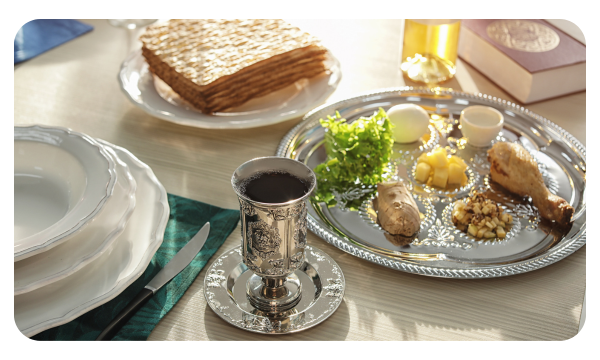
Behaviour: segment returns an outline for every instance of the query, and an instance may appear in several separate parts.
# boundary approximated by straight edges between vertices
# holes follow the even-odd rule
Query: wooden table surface
[[[347,290],[340,308],[324,323],[301,333],[274,337],[247,332],[226,324],[207,306],[203,293],[204,269],[177,305],[163,318],[150,335],[149,340],[561,340],[570,339],[578,333],[586,282],[586,247],[557,263],[529,273],[501,278],[476,280],[438,279],[395,271],[352,256],[336,248],[309,232],[308,243],[328,253],[341,267],[346,278]],[[238,209],[238,203],[230,184],[230,176],[238,165],[255,157],[273,155],[281,139],[301,118],[256,129],[234,130],[209,130],[180,126],[150,116],[129,102],[118,86],[117,76],[121,63],[129,52],[139,47],[136,31],[112,27],[104,20],[82,20],[94,26],[93,31],[14,67],[15,124],[41,124],[68,127],[126,148],[151,167],[168,192],[226,208]],[[327,102],[333,102],[375,89],[408,85],[398,70],[403,24],[402,20],[289,20],[294,24],[318,36],[341,62],[343,77],[337,89]],[[582,92],[525,106],[559,125],[586,144],[586,93]],[[459,59],[456,78],[444,86],[467,92],[483,93],[512,101],[516,101],[473,68]],[[240,244],[239,229],[235,229],[213,258]]]

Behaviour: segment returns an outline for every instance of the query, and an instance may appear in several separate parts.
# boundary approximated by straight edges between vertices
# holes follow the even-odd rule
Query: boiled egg
[[[393,129],[393,134],[395,142],[400,143],[411,143],[416,141],[428,132],[428,127],[430,118],[426,110],[419,106],[412,104],[402,104],[391,107],[387,112],[390,122],[396,126]]]

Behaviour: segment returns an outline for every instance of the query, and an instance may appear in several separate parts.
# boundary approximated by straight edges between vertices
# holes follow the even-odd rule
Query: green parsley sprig
[[[324,202],[330,207],[337,203],[334,192],[342,193],[354,187],[370,187],[382,182],[384,174],[388,169],[394,143],[392,130],[393,126],[384,110],[380,108],[370,118],[362,117],[349,124],[336,110],[335,116],[329,116],[325,119],[320,119],[320,123],[325,129],[325,148],[328,156],[325,162],[317,166],[314,170],[317,177],[317,189],[315,195],[315,201]],[[349,208],[356,209],[360,203],[354,202],[345,205]]]

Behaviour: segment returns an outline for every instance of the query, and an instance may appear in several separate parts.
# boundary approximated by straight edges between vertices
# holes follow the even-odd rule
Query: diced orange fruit
[[[467,175],[463,172],[462,177],[461,186],[463,186],[467,185],[468,181],[468,179]]]

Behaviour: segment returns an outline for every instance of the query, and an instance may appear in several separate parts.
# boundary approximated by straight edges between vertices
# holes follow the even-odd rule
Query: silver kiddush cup
[[[251,160],[236,168],[231,180],[240,204],[243,262],[254,273],[249,279],[246,286],[248,299],[251,305],[266,313],[276,314],[293,308],[301,299],[301,282],[294,273],[305,261],[304,249],[306,245],[307,225],[307,201],[316,186],[316,177],[312,170],[302,163],[292,159],[280,157],[264,157]],[[244,186],[251,178],[265,172],[270,173],[287,173],[302,180],[309,190],[301,197],[282,203],[264,203],[252,200],[244,194]]]

